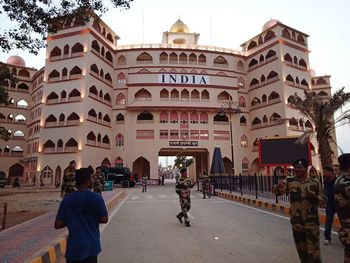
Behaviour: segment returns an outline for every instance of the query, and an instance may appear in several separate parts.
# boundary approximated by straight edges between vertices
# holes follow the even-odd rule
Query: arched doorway
[[[45,185],[52,185],[53,183],[53,170],[48,166],[47,166],[42,170],[41,175],[41,179],[39,179],[43,182],[39,182],[40,184],[43,183]]]
[[[60,167],[61,166],[57,166],[56,170],[55,171],[55,185],[56,183],[56,182],[60,184],[61,184],[61,181],[62,171]]]
[[[121,157],[117,157],[115,160],[115,166],[118,167],[123,167],[123,159]]]
[[[260,171],[259,160],[257,157],[251,164],[251,170],[253,174],[256,173],[258,174]]]
[[[136,173],[141,176],[144,175],[148,176],[149,179],[150,177],[150,164],[148,160],[143,157],[140,157],[133,162],[132,171]]]
[[[21,164],[17,163],[13,165],[9,168],[9,178],[22,177],[24,173],[24,168]]]
[[[102,161],[101,166],[105,166],[110,167],[111,165],[111,164],[108,158],[106,158]]]

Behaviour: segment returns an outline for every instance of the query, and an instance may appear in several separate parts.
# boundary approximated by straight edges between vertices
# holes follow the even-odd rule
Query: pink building
[[[227,104],[232,100],[234,109],[240,108],[241,114],[232,113],[233,152],[235,173],[265,172],[264,167],[259,167],[257,147],[258,138],[301,135],[305,131],[314,129],[311,123],[288,104],[289,97],[296,93],[302,96],[303,92],[311,89],[325,96],[331,95],[330,76],[316,76],[309,63],[307,35],[276,20],[269,20],[257,35],[244,42],[240,51],[218,47],[197,45],[199,34],[192,33],[182,21],[178,20],[163,36],[162,44],[117,45],[119,37],[102,21],[90,23],[84,26],[77,24],[65,25],[55,34],[48,36],[45,67],[39,70],[28,68],[20,57],[11,56],[6,63],[19,79],[18,83],[9,85],[10,106],[1,106],[0,125],[12,130],[12,137],[8,142],[0,141],[0,170],[10,177],[24,176],[23,181],[31,182],[39,177],[48,185],[61,180],[63,171],[71,160],[76,160],[79,167],[106,165],[123,165],[140,174],[146,174],[155,180],[158,176],[158,156],[186,155],[195,157],[196,173],[208,171],[215,144],[220,146],[226,170],[232,170],[229,114],[219,114],[222,105],[225,110]],[[313,141],[313,164],[320,169],[317,153],[317,143]],[[336,145],[332,144],[335,158],[337,154]]]

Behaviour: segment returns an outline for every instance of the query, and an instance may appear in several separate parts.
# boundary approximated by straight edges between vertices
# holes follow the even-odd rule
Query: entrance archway
[[[9,168],[9,177],[11,178],[18,177],[22,177],[24,172],[24,168],[21,164],[17,163],[13,165]]]
[[[105,166],[110,167],[111,165],[111,164],[108,158],[106,158],[102,161],[101,166]]]
[[[132,171],[136,173],[140,176],[145,175],[149,178],[150,178],[150,164],[148,160],[143,157],[139,157],[133,162]]]

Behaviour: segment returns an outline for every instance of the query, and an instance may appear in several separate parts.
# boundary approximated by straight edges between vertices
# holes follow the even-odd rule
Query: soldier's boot
[[[186,227],[190,227],[190,221],[187,219],[185,219],[185,225]]]
[[[206,199],[205,193],[203,193],[203,199]]]
[[[180,223],[183,223],[182,216],[181,212],[180,214],[176,215],[176,216]]]

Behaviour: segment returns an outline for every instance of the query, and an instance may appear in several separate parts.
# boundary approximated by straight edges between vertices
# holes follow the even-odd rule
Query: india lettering
[[[187,75],[167,74],[162,74],[160,75],[159,76],[159,81],[160,83],[173,84],[187,84],[204,85],[208,85],[209,83],[209,76],[197,75]]]

